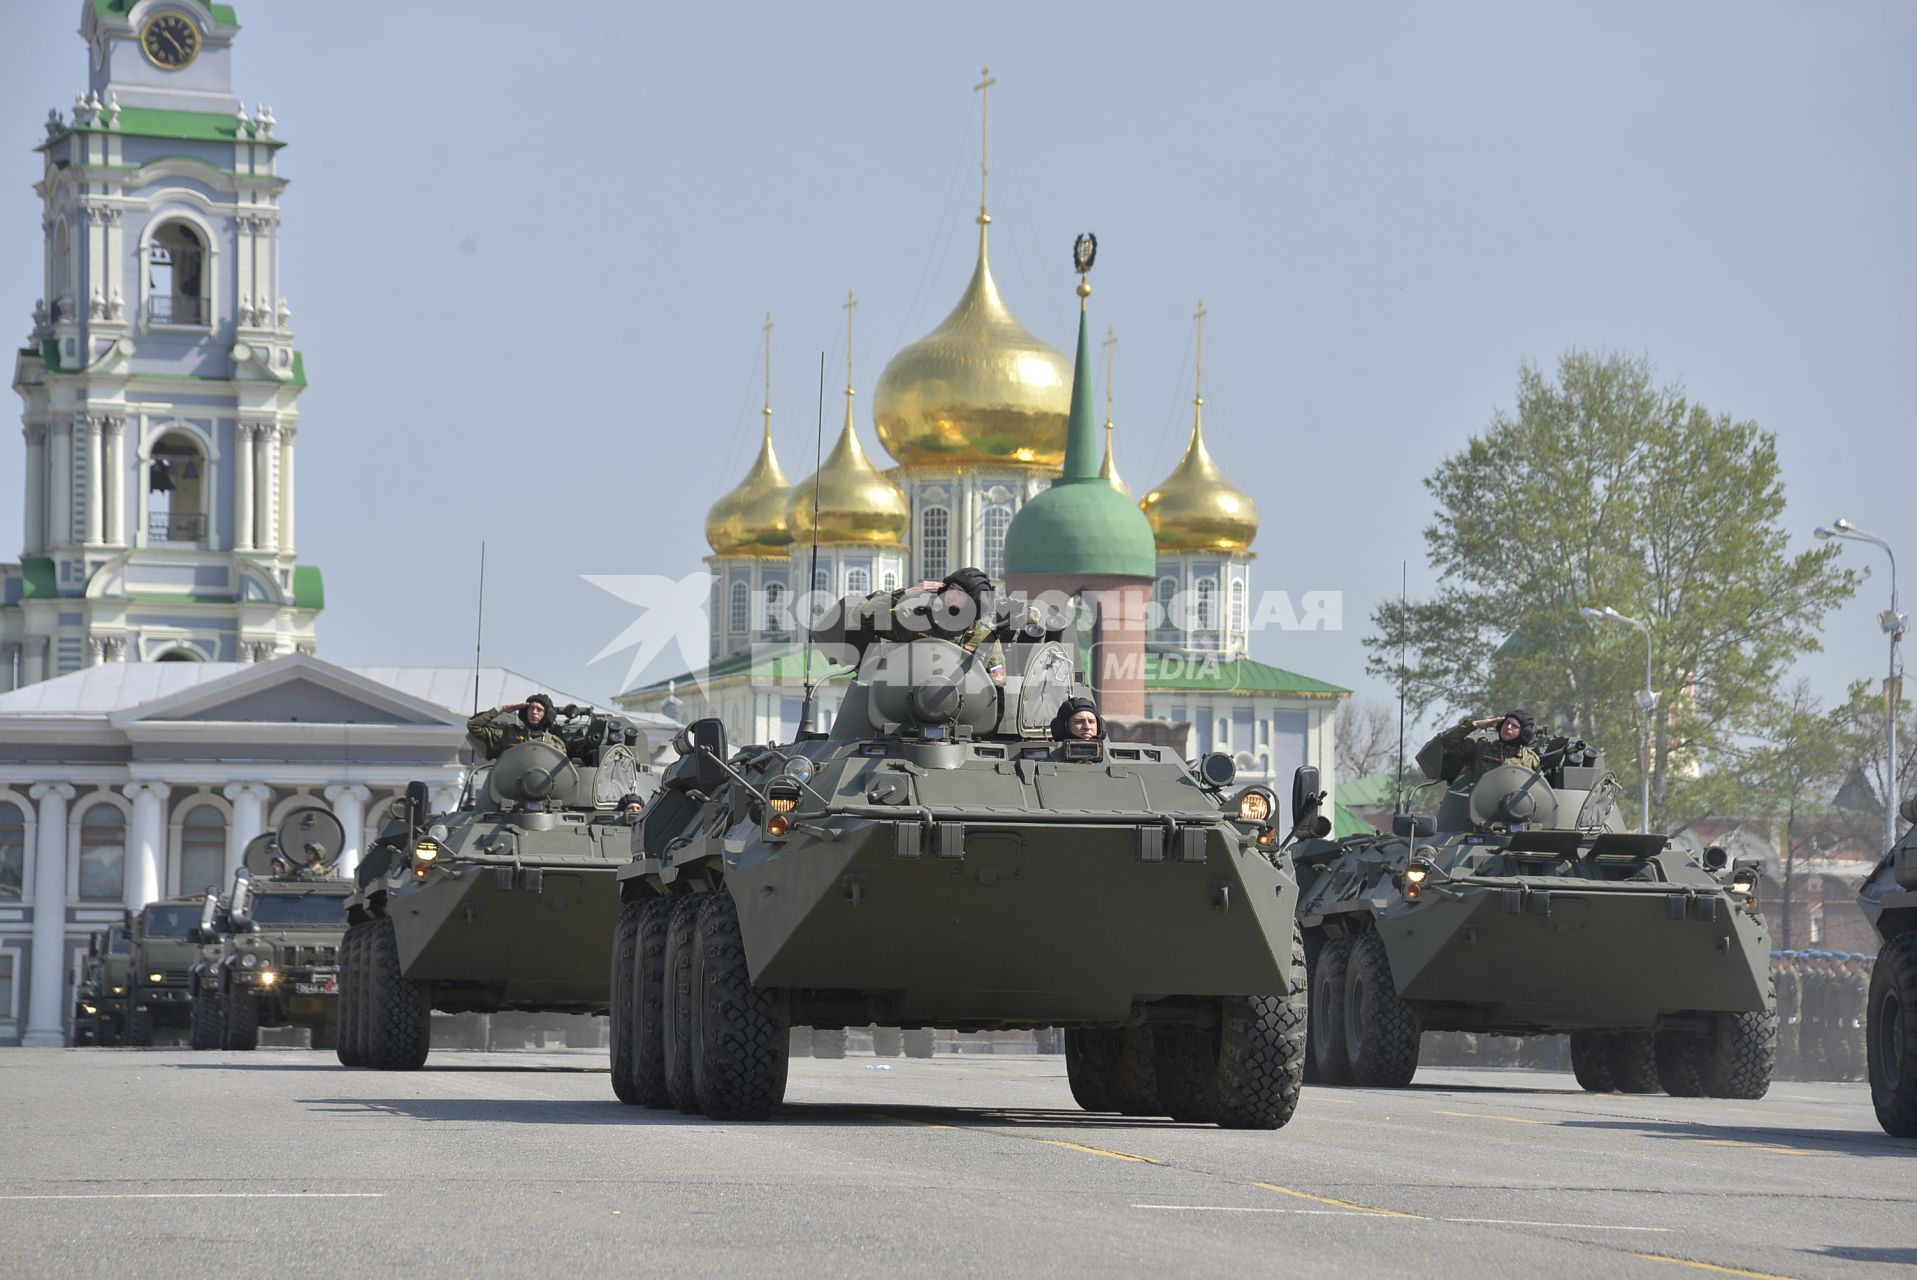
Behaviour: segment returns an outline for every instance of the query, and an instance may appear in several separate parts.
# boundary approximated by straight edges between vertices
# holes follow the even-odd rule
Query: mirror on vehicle
[[[1291,810],[1294,826],[1302,826],[1310,812],[1316,810],[1320,803],[1320,773],[1317,767],[1312,765],[1303,765],[1295,770],[1292,787]]]
[[[1917,796],[1912,796],[1903,802],[1900,809],[1901,815],[1908,824],[1917,825]]]

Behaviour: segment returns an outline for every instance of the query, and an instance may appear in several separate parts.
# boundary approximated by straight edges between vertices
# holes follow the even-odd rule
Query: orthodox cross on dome
[[[1117,342],[1114,328],[1108,326],[1108,333],[1102,344],[1105,351],[1106,363],[1105,395],[1106,409],[1106,426],[1109,432],[1112,422],[1113,386],[1113,369],[1115,358],[1115,349]]]
[[[1195,347],[1195,404],[1202,405],[1202,385],[1204,325],[1208,311],[1200,298],[1194,316],[1196,334]]]
[[[762,412],[766,422],[766,429],[769,434],[772,411],[770,405],[770,380],[771,340],[773,325],[771,313],[767,311],[763,327],[764,339],[764,384],[765,392]]]
[[[847,334],[847,382],[846,392],[849,397],[854,394],[853,381],[853,326],[855,309],[858,304],[852,290],[848,289],[847,298],[841,308],[846,312]]]
[[[989,137],[989,90],[998,83],[989,70],[989,65],[981,68],[981,82],[973,87],[973,91],[981,95],[982,112],[981,125],[981,203],[978,221],[983,225],[991,220],[987,208],[987,192]]]

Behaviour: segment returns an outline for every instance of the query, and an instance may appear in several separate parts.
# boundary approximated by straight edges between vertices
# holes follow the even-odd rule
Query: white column
[[[16,688],[16,664],[19,658],[21,647],[18,643],[0,644],[0,692],[9,692]]]
[[[222,794],[232,803],[232,819],[228,831],[226,876],[229,881],[240,865],[245,846],[265,829],[265,805],[271,795],[270,787],[258,782],[234,783],[224,788]]]
[[[95,415],[82,418],[85,445],[86,467],[86,485],[84,505],[85,529],[85,542],[89,545],[97,545],[103,540],[104,476],[103,420]]]
[[[351,875],[356,868],[361,856],[365,825],[365,806],[371,795],[370,788],[360,784],[337,784],[326,788],[323,794],[345,832],[345,844],[336,862],[336,875]]]
[[[253,444],[254,426],[240,422],[235,429],[234,487],[235,495],[234,520],[234,549],[243,551],[252,549],[252,538],[254,523],[254,477]]]
[[[165,810],[170,788],[164,783],[140,782],[124,787],[123,792],[133,803],[125,882],[125,907],[135,911],[161,896],[161,870],[164,860]]]
[[[70,421],[57,421],[50,424],[47,444],[49,463],[48,468],[46,549],[70,544],[72,539],[72,514],[71,510],[72,488],[72,425]]]
[[[273,551],[277,549],[277,517],[274,482],[278,450],[277,429],[274,425],[262,425],[256,428],[257,436],[253,453],[257,474],[254,502],[256,527],[253,545],[258,551]]]
[[[49,677],[47,657],[50,641],[44,636],[28,636],[22,643],[21,672],[20,682],[23,686],[36,683]]]
[[[289,424],[280,426],[279,528],[278,545],[282,553],[290,555],[295,551],[295,524],[294,443],[298,427]]]
[[[72,784],[44,783],[33,786],[28,793],[36,803],[37,842],[35,864],[34,915],[28,1025],[22,1042],[25,1047],[57,1047],[64,1044],[64,1020],[66,1012],[66,911],[68,804],[77,793]]]
[[[104,419],[105,444],[102,489],[105,519],[105,541],[110,545],[125,545],[124,517],[125,513],[124,484],[125,480],[124,419],[116,416]]]
[[[24,553],[36,554],[45,547],[46,496],[47,486],[47,426],[38,423],[25,426],[26,452]]]

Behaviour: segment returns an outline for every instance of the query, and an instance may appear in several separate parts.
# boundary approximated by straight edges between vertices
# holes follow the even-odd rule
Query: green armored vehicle
[[[1446,1030],[1515,1035],[1569,1033],[1576,1080],[1587,1090],[1758,1098],[1768,1089],[1775,1057],[1777,1012],[1768,969],[1769,939],[1756,897],[1757,873],[1711,848],[1699,860],[1659,836],[1621,832],[1615,805],[1617,787],[1597,750],[1562,736],[1543,742],[1538,770],[1511,763],[1453,774],[1435,816],[1400,812],[1390,834],[1302,841],[1292,849],[1301,882],[1300,912],[1311,962],[1311,1077],[1321,1082],[1402,1087],[1417,1071],[1421,1032]]]
[[[129,925],[129,964],[127,999],[127,1043],[140,1046],[152,1045],[158,1027],[187,1028],[191,1009],[190,971],[199,954],[199,944],[189,939],[201,918],[202,894],[155,900],[133,915]]]
[[[430,1048],[430,1013],[520,1011],[602,1015],[610,1008],[604,948],[618,915],[613,873],[630,858],[632,817],[618,811],[625,796],[648,800],[657,787],[644,738],[623,718],[567,706],[556,724],[564,751],[539,738],[507,747],[493,763],[474,772],[457,811],[432,815],[424,783],[413,783],[358,868],[341,955],[338,1057],[342,1064],[400,1071],[423,1066]]]
[[[1882,940],[1869,983],[1867,1023],[1868,1076],[1876,1115],[1886,1132],[1898,1137],[1917,1137],[1917,825],[1913,825],[1884,857],[1859,891],[1862,908]],[[1901,811],[1906,822],[1917,824],[1917,799],[1905,800]]]
[[[1168,749],[1140,744],[1051,740],[1053,716],[1077,686],[1067,625],[1028,612],[1016,627],[999,611],[993,636],[1006,654],[1002,688],[975,653],[935,633],[901,642],[859,633],[842,613],[816,634],[859,664],[830,733],[730,754],[717,719],[690,724],[619,878],[622,907],[612,955],[615,1006],[613,1086],[622,1101],[727,1119],[763,1119],[779,1105],[787,1084],[788,1028],[1024,1029],[1064,1025],[1070,1086],[1081,1106],[1268,1130],[1286,1123],[1298,1102],[1303,1060],[1304,966],[1291,868],[1270,825],[1274,798],[1258,788],[1226,800],[1230,759],[1210,756],[1196,773]]]
[[[345,833],[332,813],[324,808],[308,807],[291,811],[276,832],[262,834],[249,843],[228,896],[208,895],[195,938],[205,949],[191,976],[193,992],[189,1042],[193,1049],[254,1050],[262,1027],[309,1026],[314,1048],[336,1048],[339,948],[347,923],[344,903],[353,883],[329,873],[345,843]]]

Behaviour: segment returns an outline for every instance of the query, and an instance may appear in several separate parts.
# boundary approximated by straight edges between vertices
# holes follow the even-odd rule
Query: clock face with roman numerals
[[[150,61],[164,70],[180,70],[194,61],[200,49],[200,36],[197,27],[183,15],[175,12],[162,12],[149,19],[140,32],[141,47]]]

